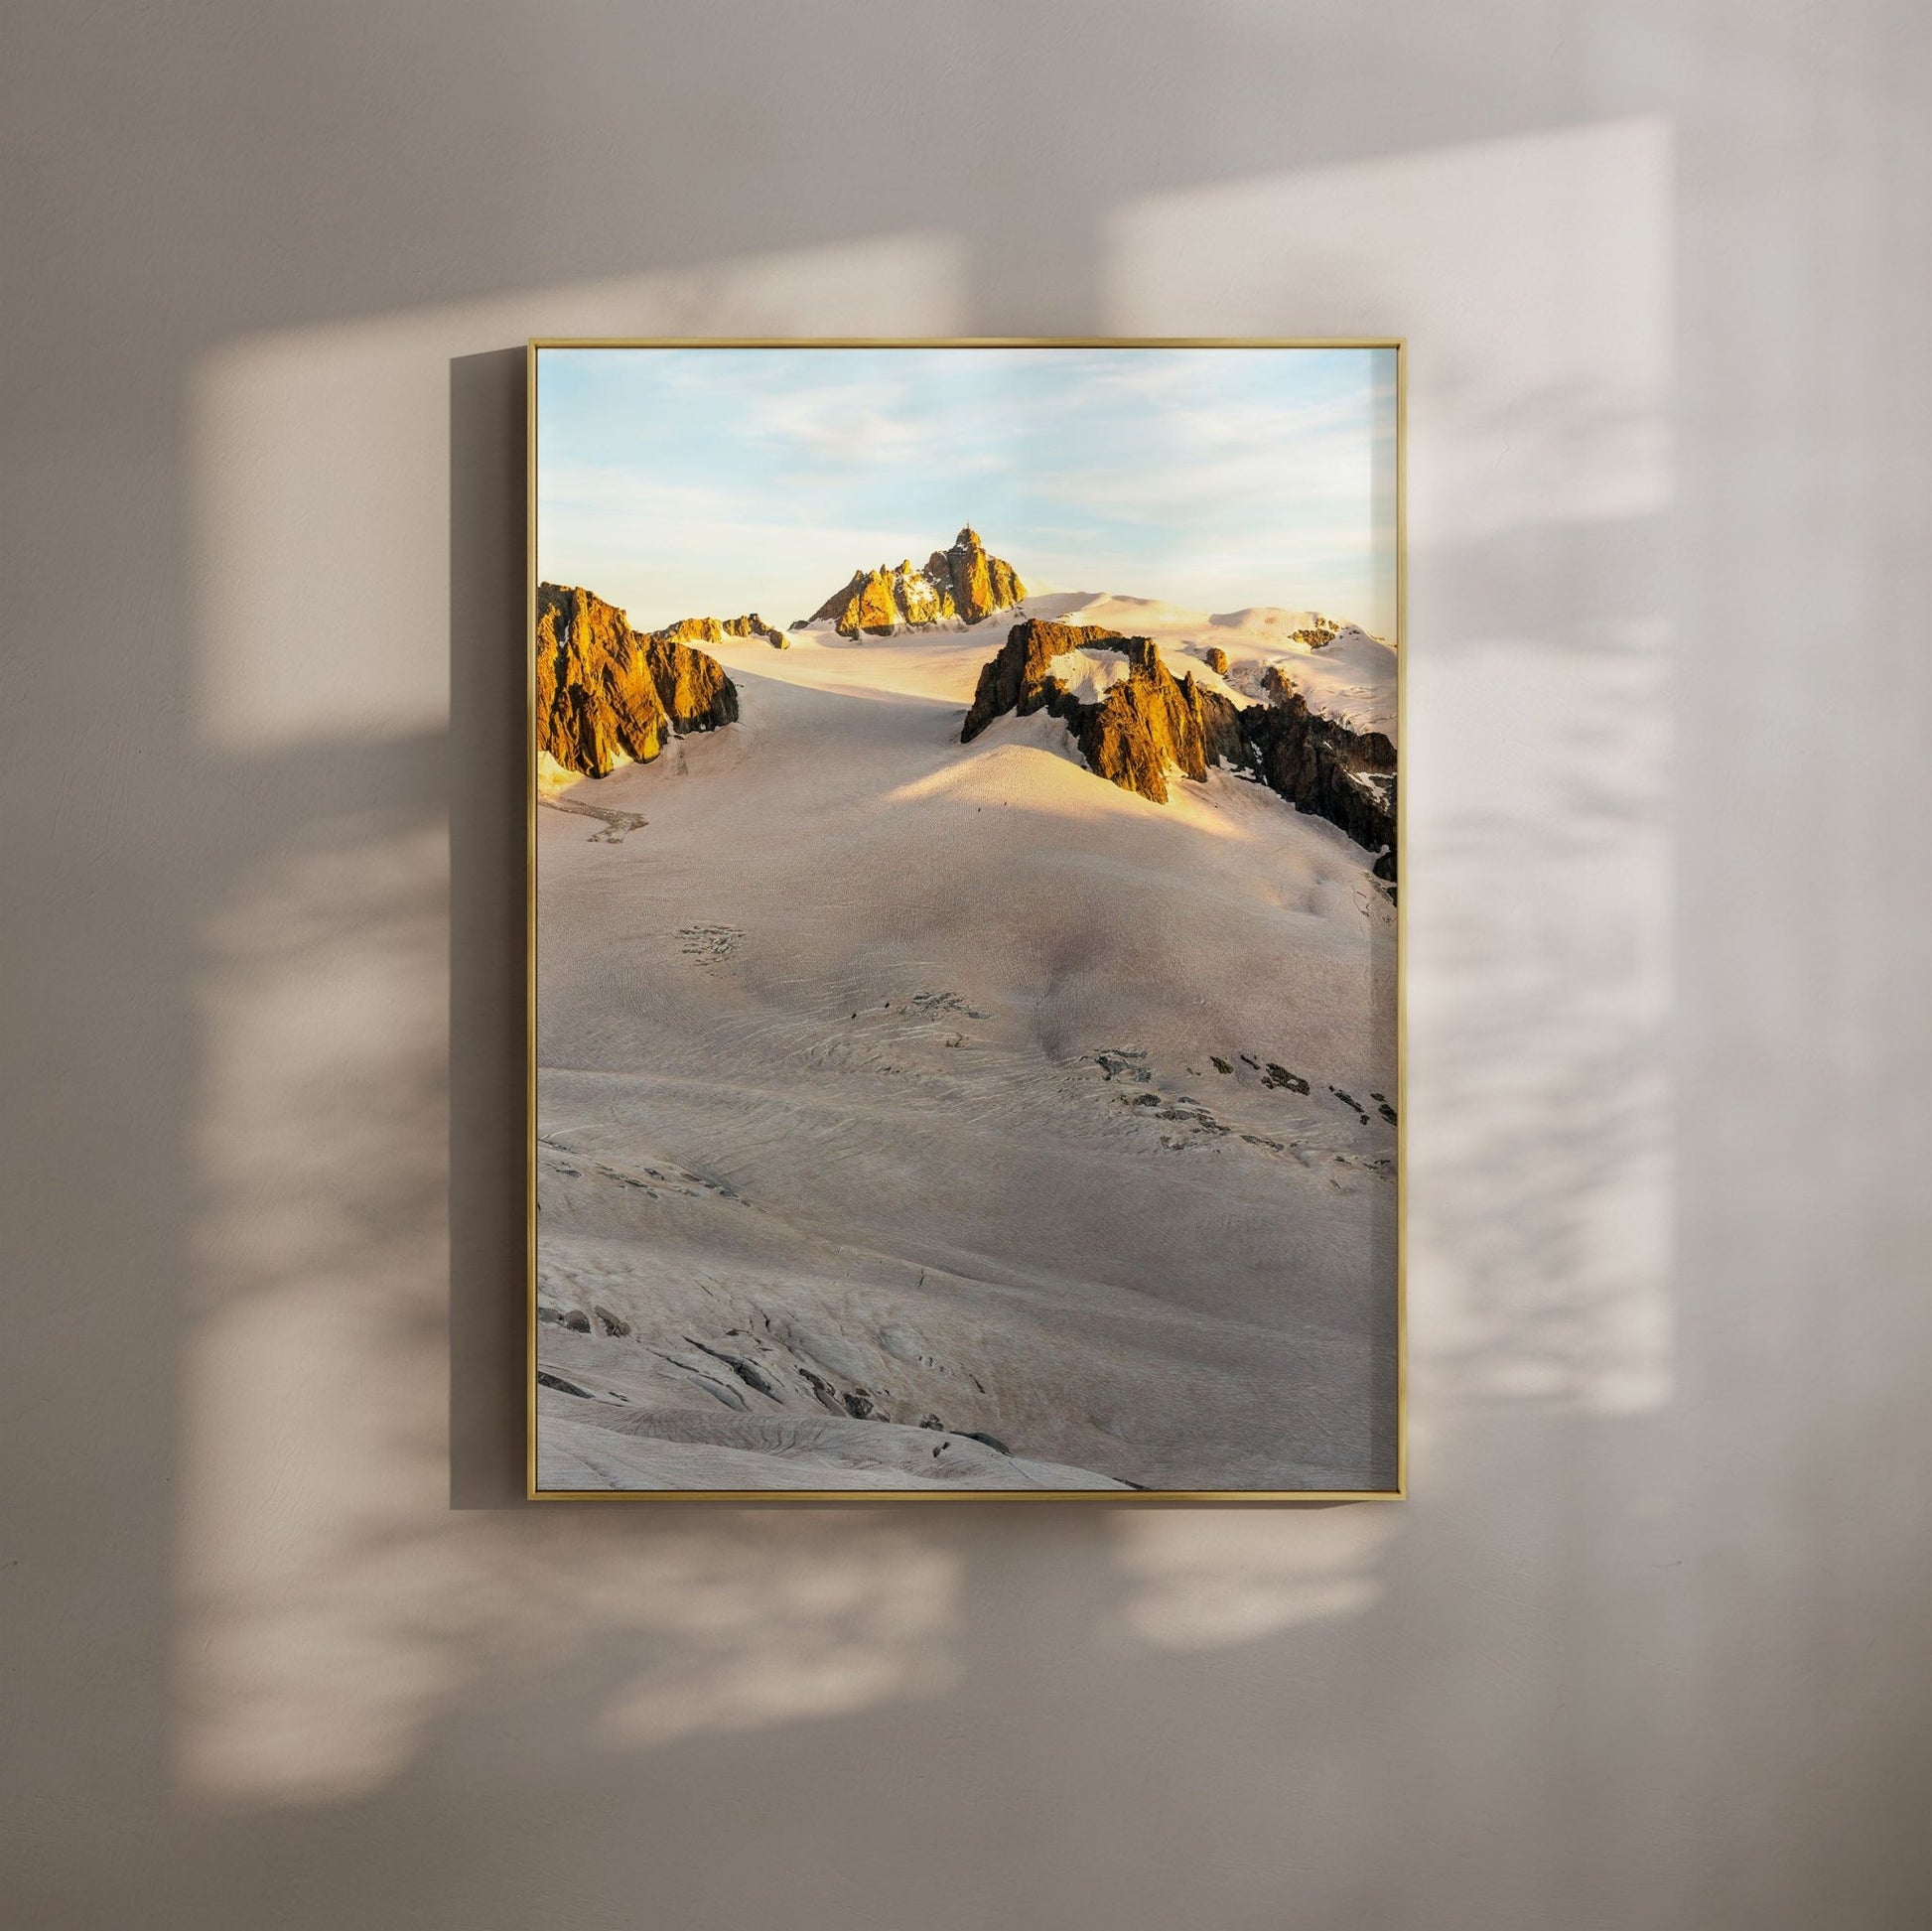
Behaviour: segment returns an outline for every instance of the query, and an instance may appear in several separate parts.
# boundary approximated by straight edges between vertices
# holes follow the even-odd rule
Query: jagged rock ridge
[[[1304,697],[1290,687],[1269,702],[1238,713],[1251,766],[1271,787],[1302,810],[1324,817],[1366,848],[1383,852],[1374,869],[1378,877],[1395,880],[1397,754],[1392,741],[1380,731],[1359,732],[1311,710]]]
[[[670,736],[732,724],[739,716],[737,689],[716,659],[690,645],[692,635],[716,642],[724,635],[775,635],[756,615],[732,620],[688,619],[657,631],[639,634],[630,627],[624,613],[583,588],[546,583],[539,587],[536,643],[536,721],[538,749],[565,768],[589,776],[604,776],[623,758],[642,763],[658,757]]]
[[[724,620],[713,617],[691,617],[647,634],[653,638],[684,643],[721,643],[728,636],[745,637],[760,636],[777,648],[788,647],[783,632],[755,613]]]
[[[960,736],[968,744],[1000,715],[1044,710],[1067,723],[1091,770],[1140,795],[1165,804],[1171,767],[1199,782],[1216,760],[1251,771],[1303,811],[1321,815],[1370,850],[1388,848],[1374,869],[1379,877],[1394,880],[1396,748],[1383,732],[1359,732],[1315,712],[1278,671],[1268,681],[1268,703],[1242,708],[1196,682],[1190,671],[1175,679],[1152,640],[1101,628],[1031,620],[1014,626],[1000,652],[984,666]],[[1056,657],[1097,648],[1126,658],[1126,674],[1094,702],[1080,698],[1051,668]]]
[[[1210,760],[1241,754],[1236,708],[1222,695],[1197,686],[1190,673],[1176,681],[1152,641],[1104,628],[1031,620],[1014,626],[1000,652],[984,666],[960,738],[970,743],[998,716],[1010,711],[1026,716],[1044,708],[1069,725],[1091,769],[1155,802],[1167,802],[1169,766],[1203,780]],[[1118,653],[1126,659],[1127,674],[1097,701],[1082,701],[1051,669],[1054,658],[1092,648]]]
[[[922,568],[915,569],[910,560],[869,571],[861,570],[810,617],[792,627],[831,620],[841,635],[885,634],[900,627],[917,627],[953,619],[969,624],[1022,602],[1028,591],[1011,565],[987,552],[976,530],[964,527],[949,550],[935,550]]]

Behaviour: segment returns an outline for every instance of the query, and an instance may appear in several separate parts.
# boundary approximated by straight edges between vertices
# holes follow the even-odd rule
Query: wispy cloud
[[[1215,609],[1262,603],[1317,606],[1386,629],[1386,563],[1391,466],[1376,459],[1376,439],[1392,433],[1384,356],[1365,350],[799,349],[544,350],[540,382],[540,549],[545,571],[632,597],[637,621],[756,605],[781,621],[813,607],[856,566],[922,557],[969,519],[1027,575]]]

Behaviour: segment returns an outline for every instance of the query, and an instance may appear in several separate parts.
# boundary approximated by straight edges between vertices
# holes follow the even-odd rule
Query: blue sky
[[[538,553],[543,578],[582,585],[625,609],[640,629],[692,615],[730,616],[754,609],[782,625],[811,612],[858,568],[925,558],[967,523],[1034,588],[1114,592],[1213,612],[1261,604],[1316,609],[1394,634],[1393,351],[1356,349],[616,349],[540,350]]]

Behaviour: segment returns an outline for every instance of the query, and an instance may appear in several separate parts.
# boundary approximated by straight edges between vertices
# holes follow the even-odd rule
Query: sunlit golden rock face
[[[961,621],[974,623],[1001,610],[1012,608],[1026,598],[1026,587],[1009,564],[986,551],[977,532],[969,526],[961,529],[951,549],[934,552],[925,567],[924,575],[949,598]]]
[[[1027,589],[1010,564],[987,553],[976,531],[966,527],[949,550],[935,551],[921,570],[906,559],[898,565],[856,571],[850,582],[818,608],[808,622],[832,621],[841,635],[886,634],[901,627],[916,627],[953,618],[968,624],[1023,601]]]
[[[926,622],[953,613],[941,608],[938,598],[923,578],[912,570],[908,560],[893,570],[883,566],[871,573],[857,573],[836,615],[838,632],[852,637],[862,632],[889,633],[902,623]]]
[[[1156,803],[1168,802],[1170,771],[1201,782],[1216,761],[1254,773],[1301,810],[1321,815],[1370,850],[1388,847],[1377,876],[1394,879],[1396,751],[1382,732],[1359,733],[1312,710],[1278,669],[1270,668],[1267,703],[1243,707],[1197,684],[1191,672],[1175,679],[1152,640],[1102,628],[1032,620],[1013,626],[1002,649],[983,666],[960,736],[968,744],[1001,715],[1046,711],[1066,722],[1090,770]],[[1051,669],[1056,659],[1096,650],[1117,653],[1126,659],[1126,673],[1093,702],[1080,699]]]
[[[1211,646],[1204,652],[1204,660],[1209,670],[1219,675],[1225,676],[1231,667],[1227,651],[1219,646]]]
[[[688,643],[721,643],[727,636],[748,637],[760,636],[775,647],[787,647],[782,632],[755,613],[726,620],[709,617],[686,618],[649,634],[666,640]]]
[[[738,715],[737,691],[718,660],[706,653],[660,633],[651,633],[642,640],[652,680],[677,733],[713,729],[735,721]]]
[[[983,667],[974,699],[962,729],[962,742],[970,742],[998,716],[1010,711],[1026,716],[1043,708],[1068,723],[1091,770],[1157,803],[1169,799],[1167,772],[1173,767],[1199,781],[1215,757],[1241,755],[1236,708],[1217,694],[1199,689],[1190,674],[1176,681],[1151,640],[1103,628],[1033,620],[1014,626],[1002,651]],[[1124,656],[1128,673],[1096,702],[1083,702],[1050,670],[1053,660],[1069,653],[1097,649]]]
[[[1168,800],[1166,772],[1173,767],[1198,782],[1205,779],[1209,765],[1220,758],[1245,763],[1237,710],[1226,698],[1197,686],[1190,672],[1176,681],[1148,639],[1128,638],[1129,678],[1110,689],[1096,710],[1081,722],[1078,742],[1089,766],[1099,774],[1158,803]]]
[[[585,589],[546,583],[539,588],[536,640],[536,722],[538,749],[568,770],[593,777],[606,775],[620,760],[650,761],[674,733],[710,729],[737,720],[737,690],[717,660],[683,642],[684,635],[771,634],[759,620],[693,619],[643,636],[631,629],[624,613]]]
[[[539,588],[536,647],[536,711],[539,749],[566,768],[586,775],[603,776],[623,757],[641,762],[658,757],[670,732],[670,722],[643,653],[623,614],[584,589],[546,584]]]
[[[1070,695],[1047,671],[1053,658],[1084,646],[1117,641],[1121,634],[1109,629],[1033,620],[1013,626],[1002,649],[981,668],[975,695],[961,731],[961,743],[971,742],[997,717],[1011,711],[1025,716],[1049,706],[1054,692],[1070,700]]]

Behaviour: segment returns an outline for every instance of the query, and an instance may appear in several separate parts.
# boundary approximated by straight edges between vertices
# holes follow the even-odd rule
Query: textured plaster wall
[[[4,1386],[5,1889],[11,1921],[36,1926],[918,1926],[1890,1931],[1931,1921],[1927,1474],[1928,833],[1928,16],[1917,4],[883,5],[52,4],[14,9],[0,86],[5,597]],[[531,332],[1401,332],[1411,338],[1412,1502],[1312,1510],[528,1508],[516,1500],[520,342]]]

